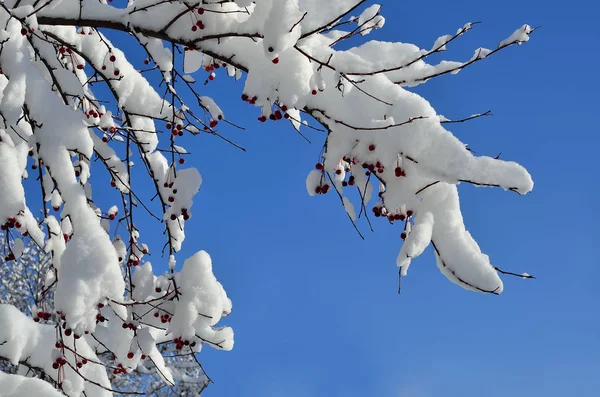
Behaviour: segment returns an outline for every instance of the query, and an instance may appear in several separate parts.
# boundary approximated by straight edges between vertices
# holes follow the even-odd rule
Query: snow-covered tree
[[[47,324],[56,324],[55,319],[49,314],[54,312],[52,289],[45,290],[41,276],[45,275],[52,263],[51,255],[45,252],[30,239],[25,238],[23,252],[17,259],[10,261],[5,261],[5,257],[0,256],[0,304],[10,304],[38,321],[45,320]],[[176,396],[181,397],[197,395],[200,390],[207,386],[209,380],[194,358],[192,354],[181,354],[177,352],[176,345],[169,341],[159,345],[159,350],[166,358],[166,364],[175,376],[173,387],[165,383],[159,373],[151,367],[139,367],[130,373],[116,375],[109,372],[111,384],[119,390],[129,392],[143,390],[147,396],[161,397]],[[15,374],[19,372],[19,365],[12,365],[7,360],[0,356],[0,371]],[[118,366],[112,355],[107,352],[99,357],[107,366]],[[31,376],[42,377],[46,376],[43,372],[33,367],[28,367],[26,373]],[[0,238],[0,247],[6,247],[7,242],[6,235],[2,234]]]
[[[178,265],[186,221],[191,220],[193,199],[203,181],[198,171],[184,163],[189,153],[180,143],[183,136],[209,135],[225,140],[224,130],[237,127],[211,98],[203,95],[203,85],[219,78],[245,79],[240,99],[256,108],[258,122],[288,122],[300,133],[308,127],[327,131],[319,162],[305,180],[309,195],[336,195],[359,234],[358,217],[370,227],[372,217],[398,226],[400,252],[396,263],[404,276],[412,260],[432,244],[439,269],[453,282],[469,290],[498,294],[502,292],[501,270],[493,266],[464,227],[456,185],[462,183],[498,187],[524,195],[534,187],[530,175],[518,164],[488,157],[476,157],[445,128],[452,123],[482,117],[488,112],[452,121],[438,114],[426,100],[407,89],[442,75],[453,74],[504,49],[528,41],[533,29],[525,24],[492,49],[478,48],[469,60],[427,64],[428,56],[441,52],[475,27],[473,23],[464,24],[455,33],[439,37],[428,50],[406,43],[355,40],[385,25],[381,6],[361,0],[218,0],[112,0],[4,0],[0,5],[0,225],[7,238],[3,248],[6,262],[17,260],[25,253],[22,235],[32,239],[49,257],[47,264],[37,263],[42,296],[52,297],[45,307],[36,303],[40,293],[30,296],[36,306],[0,305],[0,356],[21,368],[18,375],[0,373],[0,388],[10,396],[109,396],[120,392],[148,394],[157,382],[144,383],[145,390],[133,390],[122,381],[135,372],[155,373],[167,387],[188,380],[169,356],[189,356],[197,366],[196,379],[204,377],[197,355],[203,345],[227,351],[233,347],[233,331],[219,322],[231,312],[231,302],[213,274],[211,257],[202,250]],[[138,228],[139,217],[152,217],[165,228],[165,247],[149,247],[144,241],[145,231]],[[39,225],[31,211],[38,205],[29,192],[36,184],[42,194],[44,221]],[[115,192],[116,203],[96,203],[91,185]],[[154,192],[149,198],[137,193],[139,186],[150,184]],[[24,377],[32,367],[46,382]],[[166,254],[165,263],[157,256],[147,261],[149,250]],[[110,185],[97,184],[103,172],[110,174]],[[165,275],[154,275],[155,265],[169,269]],[[206,382],[191,392],[199,394]]]

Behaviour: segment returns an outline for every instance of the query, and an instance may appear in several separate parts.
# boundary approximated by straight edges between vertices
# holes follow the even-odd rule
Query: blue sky
[[[183,142],[194,155],[187,163],[199,168],[205,181],[193,207],[194,219],[186,225],[187,238],[180,260],[203,248],[213,257],[215,272],[233,301],[234,311],[225,323],[234,327],[237,344],[232,352],[203,351],[200,357],[214,382],[206,396],[316,397],[327,396],[426,397],[437,396],[596,396],[600,387],[600,343],[598,242],[597,153],[600,141],[596,124],[599,56],[593,41],[599,6],[588,0],[551,5],[546,1],[456,2],[433,0],[419,6],[389,0],[381,2],[388,24],[368,39],[411,42],[428,49],[439,35],[451,33],[468,21],[485,22],[452,45],[445,58],[467,60],[478,46],[493,47],[523,23],[543,26],[523,47],[508,49],[453,76],[444,76],[416,89],[443,115],[454,119],[490,109],[495,116],[450,128],[477,153],[518,161],[529,169],[536,184],[533,193],[523,197],[500,190],[460,185],[463,214],[468,228],[495,265],[508,270],[535,274],[538,280],[505,279],[505,292],[499,297],[468,292],[447,281],[437,270],[431,247],[413,264],[398,296],[395,261],[400,245],[397,230],[378,222],[374,234],[361,225],[368,239],[360,241],[335,196],[308,197],[304,180],[316,161],[325,136],[318,132],[306,131],[313,144],[306,143],[285,122],[258,124],[258,110],[238,100],[244,86],[220,75],[205,91],[216,99],[230,119],[247,127],[245,132],[226,127],[222,132],[248,149],[245,154],[209,136]],[[161,262],[155,253],[152,262]]]

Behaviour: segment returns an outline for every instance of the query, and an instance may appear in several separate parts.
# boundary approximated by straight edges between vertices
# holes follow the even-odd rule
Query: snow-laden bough
[[[200,1],[130,0],[124,8],[102,0],[6,0],[0,4],[0,224],[7,237],[5,261],[19,260],[29,236],[52,257],[30,319],[10,306],[0,306],[0,321],[14,324],[0,333],[0,355],[17,364],[30,364],[49,376],[66,395],[108,395],[123,391],[112,387],[119,375],[155,373],[162,382],[173,384],[191,379],[164,357],[163,343],[169,342],[173,352],[187,351],[191,363],[203,345],[225,350],[233,348],[233,330],[217,324],[231,312],[231,302],[213,273],[213,260],[203,250],[187,259],[179,271],[176,265],[202,178],[197,170],[184,164],[190,153],[181,143],[182,136],[211,135],[239,147],[222,134],[221,126],[235,125],[213,99],[200,92],[204,84],[211,84],[223,74],[238,79],[246,75],[241,100],[257,108],[258,122],[289,121],[300,134],[310,128],[327,133],[321,159],[305,179],[309,195],[336,194],[358,233],[357,219],[374,217],[398,225],[401,244],[397,265],[405,276],[412,260],[432,244],[441,273],[466,289],[496,294],[504,290],[499,272],[491,263],[465,227],[460,209],[457,185],[463,183],[500,188],[524,195],[534,187],[529,173],[517,163],[473,155],[445,126],[490,115],[488,111],[453,121],[437,113],[425,99],[407,89],[431,79],[458,72],[505,49],[528,41],[534,29],[525,24],[492,49],[477,48],[469,60],[427,64],[428,56],[444,51],[477,24],[467,23],[452,34],[441,35],[427,50],[408,43],[372,41],[340,50],[338,44],[384,27],[383,6],[360,0],[281,0],[204,2]],[[150,250],[135,221],[142,215],[164,224],[167,274],[156,276],[147,257]],[[92,189],[97,164],[103,164],[119,202],[108,204],[104,210],[94,200]],[[44,222],[35,221],[21,181],[30,173],[38,180],[43,199]],[[119,31],[137,41],[145,56],[131,59],[123,42],[109,40],[103,30]],[[0,385],[8,384],[12,393],[34,387],[22,379],[2,376]],[[140,183],[151,185],[154,197],[139,197],[135,190]],[[141,183],[131,175],[138,166],[150,177]],[[196,381],[200,390],[211,381],[202,369]],[[106,368],[113,373],[112,383],[105,377]],[[84,371],[84,360],[96,366]],[[99,358],[110,353],[110,363]],[[308,115],[320,125],[310,125]],[[155,201],[161,213],[148,203]]]

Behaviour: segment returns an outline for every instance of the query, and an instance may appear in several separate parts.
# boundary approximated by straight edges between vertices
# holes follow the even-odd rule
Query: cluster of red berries
[[[398,177],[405,177],[406,175],[405,171],[400,167],[399,166],[395,168],[395,176]]]
[[[89,111],[85,112],[86,117],[88,118],[92,117],[93,118],[98,118],[103,116],[104,114],[95,110],[96,109],[90,109]]]
[[[4,230],[3,231],[13,228],[17,228],[18,229],[22,227],[21,223],[15,218],[13,217],[9,218],[8,218],[6,222],[2,225],[0,225],[0,230]]]
[[[116,56],[115,55],[111,53],[109,57],[109,61],[113,64],[116,60]],[[114,76],[117,77],[120,75],[120,71],[118,68],[114,68],[113,73]],[[102,70],[106,70],[107,68],[106,64],[103,64],[101,68]]]
[[[174,338],[173,341],[174,342],[176,346],[176,350],[182,350],[183,347],[186,346],[194,347],[196,344],[195,342],[191,342],[191,344],[189,340],[184,340],[180,337],[176,337],[178,338]]]
[[[328,191],[330,187],[329,184],[325,183],[325,184],[320,185],[315,188],[315,193],[318,194],[326,194]]]
[[[80,63],[78,58],[74,56],[72,50],[68,48],[61,46],[58,50],[59,55],[63,57],[68,56],[69,59],[71,64],[75,65],[76,69],[83,70],[85,65],[82,63]],[[82,29],[79,33],[81,34],[85,34],[85,33]],[[91,32],[88,34],[92,34]]]
[[[250,98],[249,95],[244,93],[241,97],[242,101],[247,102],[252,105],[254,105],[256,102],[258,98],[257,96],[252,96],[254,97]]]
[[[79,368],[81,368],[88,363],[88,360],[84,358],[82,360],[77,362],[76,365]]]
[[[384,172],[385,168],[378,160],[375,164],[370,163],[372,164],[366,162],[362,164],[363,169],[368,169],[368,172],[378,173],[381,174]]]
[[[117,129],[116,127],[113,126],[109,127],[105,127],[101,129],[106,132],[107,131],[111,134],[112,134],[116,133]],[[107,143],[108,143],[109,139],[110,139],[108,135],[104,134],[102,138],[102,142]],[[101,116],[104,114],[99,114],[101,118]]]
[[[127,357],[129,359],[133,359],[135,355],[134,352],[128,352]],[[143,360],[146,358],[146,355],[142,354],[140,358]]]
[[[24,27],[21,29],[21,33],[24,37],[25,36],[28,34],[32,34],[34,31],[34,29],[32,28],[26,29],[28,28]]]
[[[386,217],[390,222],[397,221],[403,221],[409,218],[413,215],[413,211],[411,210],[406,211],[406,215],[400,212],[394,214],[388,211],[385,207],[381,206],[374,206],[372,209],[375,217]]]
[[[203,67],[206,72],[212,72],[216,69],[218,69],[222,66],[221,65],[217,63],[213,63]],[[223,63],[222,65],[224,68],[227,67],[227,64]]]
[[[58,357],[54,363],[52,364],[52,368],[56,370],[63,366],[67,363],[66,359],[63,357]]]
[[[354,186],[355,184],[355,178],[352,174],[348,179],[348,181],[342,181],[342,186],[346,187],[347,186]]]
[[[58,51],[60,55],[68,54],[72,54],[72,50],[69,48],[63,47],[59,47],[59,49]]]
[[[187,209],[186,208],[182,208],[181,211],[181,213],[183,217],[183,219],[187,221],[189,218],[189,214]],[[170,218],[173,222],[174,221],[177,219],[177,215],[175,214],[171,214]]]
[[[162,314],[164,315],[160,315],[160,319],[161,323],[165,324],[166,323],[170,323],[172,318],[172,317],[167,314]],[[157,312],[155,312],[154,316],[158,318],[159,317],[159,313]]]
[[[165,127],[166,127],[167,130],[172,130],[172,135],[175,136],[183,136],[183,126],[181,123],[177,123],[174,127],[172,123],[167,123]]]
[[[192,25],[191,30],[195,32],[199,29],[202,30],[206,27],[205,26],[200,18],[200,16],[204,14],[205,10],[205,9],[200,7],[194,10],[193,9],[191,15],[192,21]]]
[[[138,259],[129,259],[127,262],[127,266],[130,267],[136,267],[140,264],[140,260]]]
[[[269,119],[273,121],[277,121],[283,119],[289,119],[290,115],[287,112],[287,108],[284,104],[282,107],[281,105],[281,110],[278,109],[269,115]],[[266,122],[267,118],[264,114],[257,119],[261,122]],[[281,112],[283,111],[284,113]]]
[[[342,186],[345,187],[350,186],[354,186],[355,184],[355,177],[351,174],[348,179],[348,181],[342,181]],[[321,163],[317,163],[314,168],[320,171],[324,171],[324,165]],[[356,159],[352,160],[349,158],[345,157],[344,156],[343,161],[349,164],[351,163],[356,164]],[[335,172],[336,175],[341,175],[342,173],[342,169],[338,167]],[[351,171],[349,167],[344,167],[344,170],[347,174]]]
[[[52,315],[53,314],[42,311],[38,311],[33,319],[35,322],[39,322],[41,320],[48,321],[51,317]]]
[[[135,330],[138,328],[131,322],[125,322],[122,324],[122,328],[124,329],[128,329]]]
[[[121,374],[125,374],[127,372],[126,370],[120,362],[114,370],[113,369],[113,374],[116,375]]]

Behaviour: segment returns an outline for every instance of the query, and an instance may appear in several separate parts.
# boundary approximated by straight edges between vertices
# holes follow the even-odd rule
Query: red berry
[[[322,187],[318,186],[315,188],[315,193],[317,194],[321,194],[322,189],[320,188]]]
[[[266,122],[267,118],[267,117],[263,115],[264,116],[261,116],[257,119],[261,122]]]
[[[21,34],[24,36],[27,35],[28,31],[26,28],[22,28],[21,30]]]
[[[249,100],[249,99],[248,95],[244,93],[241,97],[242,101],[246,101],[245,102]]]
[[[115,218],[115,214],[111,213],[111,215],[110,213],[108,217],[109,219],[110,220],[114,220]]]
[[[160,287],[156,287],[155,290],[155,292],[160,293],[161,292],[161,288]]]
[[[317,95],[317,90],[312,90],[311,94],[312,92],[312,95]]]
[[[413,215],[413,211],[412,210],[408,210],[406,213],[407,218],[408,217],[411,217]]]
[[[184,158],[180,158],[179,160],[179,164],[184,164],[185,161]]]
[[[111,62],[115,62],[116,61],[116,57],[115,55],[111,55],[109,59]]]
[[[216,120],[211,120],[210,123],[210,127],[212,128],[216,127],[216,126],[218,123],[218,121]]]
[[[279,58],[277,57],[273,59],[272,62],[274,64],[278,64],[279,62]]]
[[[145,59],[144,62],[145,65],[148,65],[150,61],[148,60],[150,59]]]
[[[342,171],[341,169],[338,169],[334,172],[338,175],[341,175]]]
[[[88,363],[88,360],[84,358],[85,359],[82,359],[81,363],[84,365]]]
[[[326,183],[323,187],[322,185],[321,192],[324,194],[326,194],[329,189],[329,185],[327,184]]]
[[[315,166],[316,169],[319,170],[323,170],[324,168],[323,164],[321,163],[317,163]]]
[[[376,147],[374,144],[370,144],[372,145],[369,145],[369,151],[374,151]]]
[[[165,127],[167,128],[165,129],[171,130],[172,126],[172,125],[171,123],[167,123]]]
[[[84,69],[84,65],[83,64],[79,64],[78,66],[77,64],[77,69],[81,70]]]
[[[146,355],[142,354],[140,358],[143,360],[146,359]]]
[[[113,73],[115,77],[116,76],[119,76],[120,72],[117,68]]]
[[[59,364],[56,362],[55,361],[52,365],[52,368],[56,370],[59,368]]]
[[[198,14],[201,15],[203,15],[205,11],[203,8],[199,8],[198,10]]]
[[[400,236],[401,238],[401,239],[405,240],[407,236],[408,235],[404,232],[402,232]]]
[[[402,168],[398,167],[396,167],[395,170],[395,176],[397,177],[401,177],[402,175]]]
[[[133,352],[129,352],[127,355],[128,359],[132,359],[134,357],[134,353]]]
[[[191,28],[191,30],[195,32],[196,30],[197,32],[198,27],[195,25],[194,24]]]

